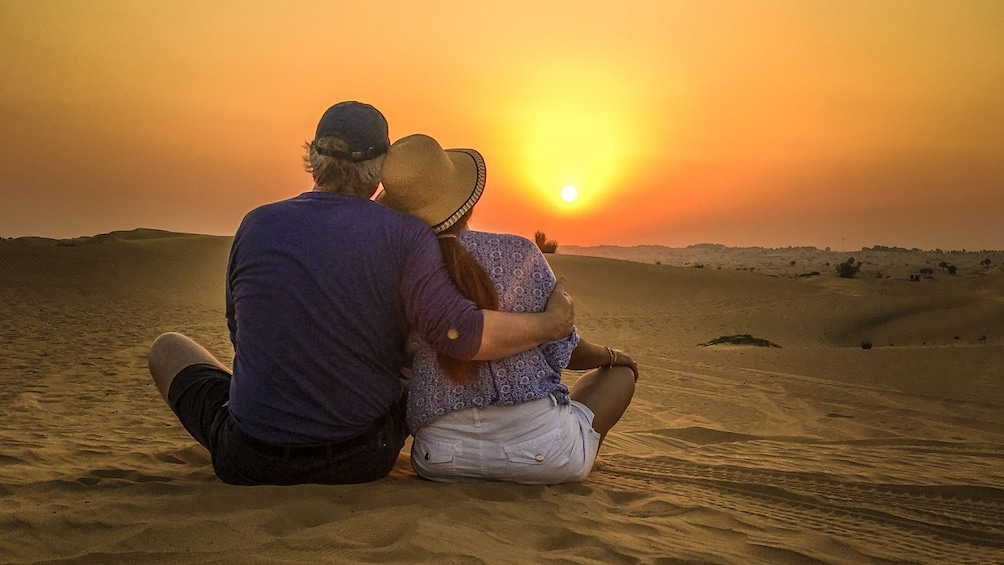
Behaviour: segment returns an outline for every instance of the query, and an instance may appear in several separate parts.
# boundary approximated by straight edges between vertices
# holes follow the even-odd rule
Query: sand
[[[214,478],[207,454],[178,424],[147,376],[144,355],[148,345],[162,330],[182,331],[203,343],[227,363],[232,358],[223,311],[223,276],[230,239],[140,230],[62,242],[24,238],[0,243],[0,563],[570,563],[753,564],[1004,563],[1004,279],[1000,256],[985,270],[976,255],[952,277],[938,268],[915,283],[907,276],[930,264],[930,253],[915,251],[876,252],[856,279],[841,279],[823,265],[851,254],[817,257],[805,249],[775,250],[772,270],[757,250],[680,249],[689,259],[648,259],[644,262],[559,254],[548,257],[556,273],[567,276],[583,336],[630,352],[643,369],[634,403],[603,445],[596,469],[583,484],[547,486],[433,484],[415,477],[405,451],[390,478],[360,486],[231,487]],[[782,347],[697,345],[733,334],[749,334]]]

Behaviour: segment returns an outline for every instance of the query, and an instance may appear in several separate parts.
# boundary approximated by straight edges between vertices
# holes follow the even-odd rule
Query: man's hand
[[[545,307],[545,313],[549,315],[553,323],[554,332],[551,338],[553,340],[559,340],[569,335],[573,328],[575,316],[573,299],[566,290],[566,286],[564,277],[560,277],[557,281],[554,289],[549,297]]]
[[[484,324],[480,348],[474,357],[475,360],[489,360],[502,358],[528,350],[541,344],[562,339],[568,336],[572,331],[574,322],[574,306],[572,298],[565,290],[564,280],[560,278],[551,294],[542,313],[506,313],[483,309]]]

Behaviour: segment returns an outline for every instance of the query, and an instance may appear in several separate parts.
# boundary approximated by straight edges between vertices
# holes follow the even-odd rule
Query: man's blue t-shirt
[[[235,352],[229,410],[242,430],[255,438],[279,444],[295,444],[339,440],[359,433],[384,414],[400,397],[399,371],[405,364],[405,339],[412,328],[436,347],[457,358],[472,358],[480,346],[483,314],[455,289],[442,262],[439,246],[430,228],[419,220],[357,196],[316,191],[254,209],[246,216],[235,236],[228,265],[226,297],[228,323]]]

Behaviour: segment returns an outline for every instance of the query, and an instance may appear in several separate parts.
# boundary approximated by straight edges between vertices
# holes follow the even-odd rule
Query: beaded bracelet
[[[607,352],[609,357],[609,362],[607,368],[612,369],[616,360],[616,353],[612,349],[607,346],[604,346]]]

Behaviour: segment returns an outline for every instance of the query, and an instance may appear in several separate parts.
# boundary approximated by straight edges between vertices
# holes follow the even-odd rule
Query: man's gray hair
[[[304,143],[306,153],[303,158],[306,170],[310,173],[319,188],[336,192],[372,193],[381,179],[385,153],[365,161],[353,162],[322,155],[315,150],[315,146],[340,151],[346,151],[348,146],[342,139],[332,136],[320,138],[313,143]]]

